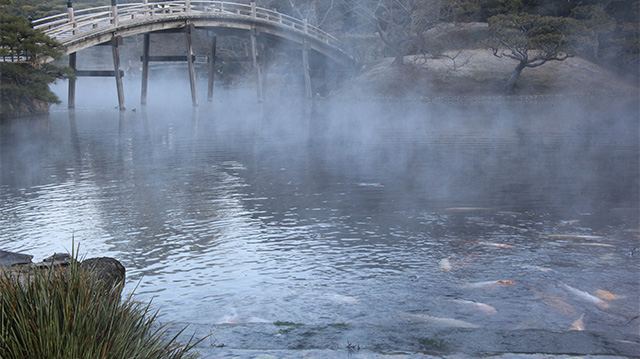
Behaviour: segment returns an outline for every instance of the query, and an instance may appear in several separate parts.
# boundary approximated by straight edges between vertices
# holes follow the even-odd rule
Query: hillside
[[[363,96],[404,97],[455,96],[484,95],[499,95],[504,84],[517,63],[513,60],[495,57],[490,49],[469,49],[444,53],[448,57],[428,58],[413,56],[405,56],[405,67],[391,67],[392,58],[387,58],[365,65],[357,77],[340,89],[334,92],[334,95],[359,97]],[[637,94],[639,89],[610,71],[579,57],[574,57],[561,62],[551,62],[536,68],[528,68],[524,70],[517,84],[514,95],[561,94]]]

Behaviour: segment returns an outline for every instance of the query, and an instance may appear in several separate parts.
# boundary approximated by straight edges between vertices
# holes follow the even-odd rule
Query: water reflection
[[[638,331],[638,155],[637,113],[622,111],[616,116],[584,110],[571,112],[569,118],[538,121],[532,116],[556,116],[554,110],[529,104],[518,110],[500,105],[450,109],[432,104],[421,104],[387,112],[381,103],[347,107],[328,104],[310,119],[266,108],[264,118],[247,109],[231,107],[224,112],[205,106],[194,109],[142,108],[138,111],[57,112],[36,128],[18,123],[2,126],[0,247],[29,252],[40,258],[69,247],[73,235],[88,256],[111,255],[127,266],[130,289],[140,281],[139,296],[155,296],[167,319],[203,324],[287,321],[305,323],[453,325],[461,321],[482,327],[505,329],[544,328],[567,331],[580,317],[587,329],[631,333]],[[588,299],[606,291],[618,298],[606,300],[608,309]],[[607,128],[596,126],[605,117]]]

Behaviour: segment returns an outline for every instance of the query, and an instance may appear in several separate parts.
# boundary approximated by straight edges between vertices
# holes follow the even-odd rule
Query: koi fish
[[[440,260],[439,265],[440,269],[445,272],[447,272],[451,271],[453,267],[448,258],[443,258],[445,259]]]
[[[572,226],[580,224],[581,220],[577,219],[573,219],[575,220],[561,220],[559,224],[555,227],[569,226],[570,225]]]
[[[573,322],[570,328],[572,330],[581,331],[585,330],[585,326],[583,320],[584,314],[582,314],[578,319]]]
[[[606,300],[614,300],[627,298],[625,297],[627,296],[615,295],[605,290],[597,290],[595,294],[595,296],[601,299]]]
[[[572,316],[575,315],[575,311],[573,307],[569,304],[562,298],[544,293],[534,290],[532,290],[537,297],[541,300],[543,304],[555,310],[560,313]]]
[[[529,229],[518,227],[509,225],[505,225],[503,224],[498,226],[500,227],[498,228],[506,229],[510,229],[518,231],[523,233],[528,232],[529,232]]]
[[[405,318],[416,319],[422,322],[433,325],[449,327],[468,328],[478,328],[479,326],[468,322],[452,318],[436,317],[425,314],[416,314],[404,313],[402,314]]]
[[[262,318],[252,316],[242,317],[234,314],[232,315],[227,315],[223,316],[220,320],[215,323],[218,324],[242,324],[263,323],[268,323],[270,322]]]
[[[463,242],[475,244],[490,246],[504,248],[508,248],[512,249],[516,248],[514,246],[498,243],[489,242],[479,241],[472,241],[460,240]]]
[[[553,269],[545,267],[534,265],[521,265],[518,267],[526,269],[532,269],[537,270],[543,272],[549,272],[554,271]]]
[[[600,299],[584,291],[579,290],[570,286],[566,284],[562,284],[568,291],[584,301],[595,304],[601,309],[605,309],[609,308],[609,304],[607,302]]]
[[[583,246],[590,246],[609,247],[615,247],[615,245],[603,243],[595,243],[581,242],[579,243],[559,243],[559,245],[564,245]]]
[[[516,283],[514,281],[506,280],[496,280],[494,281],[487,281],[467,284],[463,285],[463,287],[470,288],[474,288],[493,289],[504,286],[513,285]]]
[[[330,294],[326,296],[328,299],[340,302],[353,304],[358,303],[358,299],[354,298],[354,297],[337,294]]]
[[[568,239],[599,239],[603,237],[599,236],[589,235],[584,235],[564,234],[551,234],[547,235],[542,235],[538,237],[545,238]]]
[[[483,303],[470,300],[458,299],[453,299],[452,301],[469,307],[475,309],[482,311],[488,314],[494,314],[498,311],[493,306]]]
[[[477,207],[451,207],[449,208],[445,208],[445,211],[488,211],[493,210],[493,208]]]

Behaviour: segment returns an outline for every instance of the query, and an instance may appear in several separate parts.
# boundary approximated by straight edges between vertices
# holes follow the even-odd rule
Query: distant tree
[[[433,44],[425,35],[428,31],[444,21],[453,20],[453,13],[452,0],[360,0],[350,3],[354,10],[369,20],[374,26],[376,32],[393,55],[394,59],[393,64],[398,66],[403,64],[405,56],[413,53],[427,55],[438,51],[441,47]]]
[[[496,57],[503,57],[510,58],[518,62],[503,88],[506,93],[512,92],[521,73],[526,68],[532,68],[541,66],[550,61],[563,61],[574,55],[575,49],[573,45],[577,37],[576,32],[578,28],[576,19],[553,17],[522,13],[518,14],[496,15],[489,19],[490,38],[488,44]]]

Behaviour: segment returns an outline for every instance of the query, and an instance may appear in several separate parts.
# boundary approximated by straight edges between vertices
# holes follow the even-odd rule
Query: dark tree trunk
[[[507,81],[503,88],[503,92],[508,94],[513,92],[516,83],[522,71],[526,66],[526,62],[525,61],[521,61],[516,67]]]
[[[394,61],[392,62],[392,66],[402,66],[404,63],[404,54],[399,53],[394,57]]]

